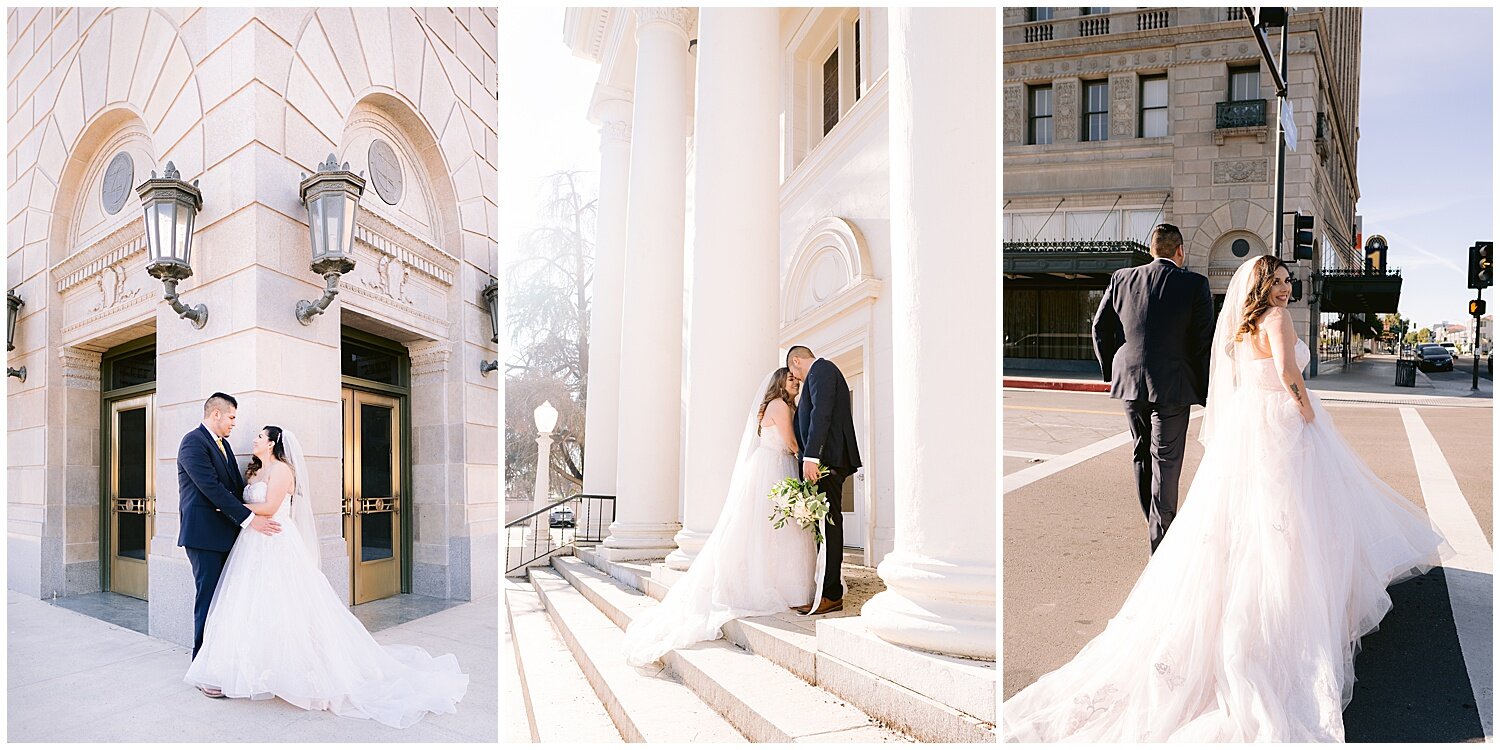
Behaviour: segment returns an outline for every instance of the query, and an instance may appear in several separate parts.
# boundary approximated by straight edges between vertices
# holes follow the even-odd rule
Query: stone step
[[[621,658],[623,632],[555,570],[533,569],[531,581],[557,628],[558,633],[597,695],[624,740],[630,742],[746,742],[745,737],[681,683],[661,674],[665,668],[653,672],[634,669]]]
[[[519,665],[520,683],[527,729],[532,742],[604,743],[621,743],[622,738],[582,671],[553,627],[541,598],[534,589],[516,590],[509,588],[505,591],[507,620],[509,624],[514,656]]]
[[[661,661],[699,696],[753,742],[910,742],[908,738],[879,725],[864,713],[827,692],[810,685],[767,660],[721,639],[673,651],[663,656]],[[553,567],[621,630],[635,618],[656,605],[654,600],[575,558],[555,558]]]
[[[816,660],[817,640],[812,628],[815,620],[800,619],[794,612],[782,614],[737,619],[725,624],[722,630],[726,639],[746,650],[763,657],[812,685],[817,685]],[[578,558],[614,579],[658,601],[662,599],[681,573],[667,570],[662,563],[651,565],[639,562],[611,562],[588,550],[579,550]]]
[[[533,741],[529,725],[530,715],[523,692],[520,663],[513,647],[512,635],[514,628],[510,621],[509,604],[507,599],[507,617],[501,635],[501,665],[505,675],[502,684],[502,715],[506,717],[503,742],[507,744],[529,743]],[[505,593],[508,598],[511,588],[511,582],[507,580]]]

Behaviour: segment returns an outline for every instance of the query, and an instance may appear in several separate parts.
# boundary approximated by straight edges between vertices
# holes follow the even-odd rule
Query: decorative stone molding
[[[424,343],[424,344],[409,348],[411,363],[411,375],[414,380],[432,375],[440,375],[448,370],[452,352],[452,344],[445,342]]]
[[[101,300],[88,311],[92,313],[106,312],[114,308],[119,304],[127,302],[138,296],[143,290],[139,287],[127,290],[128,270],[123,259],[103,268],[93,277],[97,284]]]
[[[1024,145],[1026,140],[1025,115],[1025,86],[1021,84],[1005,84],[1003,88],[1003,128],[1005,145]]]
[[[627,121],[615,120],[606,122],[599,128],[602,142],[606,144],[614,142],[630,143],[632,132],[631,124]]]
[[[1080,110],[1079,105],[1080,78],[1062,78],[1053,82],[1053,126],[1055,143],[1070,143],[1079,141]]]
[[[62,369],[64,388],[99,391],[101,386],[101,373],[102,353],[75,347],[66,346],[59,349],[58,354]]]
[[[106,268],[118,265],[123,261],[146,251],[146,240],[144,218],[142,217],[125,224],[91,244],[72,253],[54,266],[50,272],[57,281],[57,292],[62,293],[87,282]]]
[[[400,261],[403,266],[432,279],[446,286],[452,286],[459,263],[458,259],[418,236],[373,212],[365,211],[359,214],[355,231],[356,246],[365,246],[377,254]]]
[[[1267,159],[1250,159],[1246,160],[1223,160],[1212,162],[1213,184],[1263,183],[1267,181],[1268,163]]]
[[[636,9],[637,19],[637,32],[652,24],[659,23],[668,24],[682,33],[685,38],[690,35],[697,17],[697,9],[682,7],[650,7]]]
[[[846,308],[853,304],[846,296],[875,298],[883,284],[871,275],[872,265],[867,245],[858,230],[849,222],[839,217],[827,217],[810,227],[794,254],[782,293],[781,321],[784,330],[791,324],[816,316],[830,308]]]
[[[1267,140],[1268,126],[1251,126],[1236,128],[1221,128],[1213,130],[1213,139],[1216,146],[1223,146],[1227,137],[1246,136],[1254,136],[1258,143],[1264,144]]]
[[[1136,137],[1137,111],[1137,103],[1139,96],[1139,87],[1138,76],[1133,72],[1111,74],[1109,78],[1110,100],[1110,138],[1120,140]]]

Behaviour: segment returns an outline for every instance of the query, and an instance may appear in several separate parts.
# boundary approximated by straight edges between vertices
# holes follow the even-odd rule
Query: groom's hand
[[[272,519],[264,516],[256,516],[250,521],[250,527],[268,536],[273,535],[282,531],[279,523]]]
[[[803,467],[804,477],[807,482],[818,482],[819,464],[811,461],[803,461]]]

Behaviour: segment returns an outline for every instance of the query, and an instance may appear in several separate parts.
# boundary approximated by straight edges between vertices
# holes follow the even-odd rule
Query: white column
[[[999,490],[995,461],[996,375],[996,50],[994,9],[892,9],[890,13],[890,138],[894,427],[895,548],[877,568],[888,589],[870,600],[861,611],[867,628],[886,641],[925,650],[983,659],[995,657],[995,513]]]
[[[685,8],[644,8],[635,10],[637,52],[626,242],[625,292],[622,306],[616,519],[603,546],[611,559],[662,557],[673,549],[678,516],[681,434],[683,304],[688,38],[695,11]]]
[[[616,490],[620,364],[621,311],[624,286],[630,147],[630,102],[614,99],[601,103],[598,110],[601,117],[600,168],[592,305],[590,322],[588,380],[585,428],[586,432],[583,492],[587,494],[614,495]]]
[[[779,222],[778,149],[779,10],[772,8],[703,8],[699,19],[695,135],[694,233],[689,328],[683,530],[674,538],[679,548],[665,560],[672,569],[686,569],[714,527],[723,506],[749,406],[757,384],[777,366]]]

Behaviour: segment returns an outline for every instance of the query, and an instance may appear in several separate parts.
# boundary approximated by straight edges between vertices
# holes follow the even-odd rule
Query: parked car
[[[1452,342],[1445,341],[1438,344],[1446,349],[1447,349],[1452,357],[1456,358],[1460,353],[1456,344]]]
[[[1451,372],[1454,368],[1454,358],[1447,348],[1437,344],[1419,344],[1416,349],[1416,353],[1418,360],[1418,368],[1424,371],[1444,370]]]
[[[549,526],[553,528],[565,527],[570,528],[575,528],[575,514],[572,508],[565,506],[560,506],[549,513]]]

